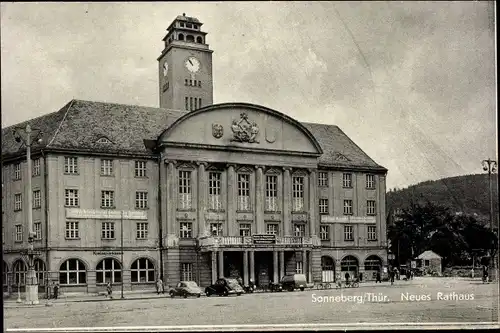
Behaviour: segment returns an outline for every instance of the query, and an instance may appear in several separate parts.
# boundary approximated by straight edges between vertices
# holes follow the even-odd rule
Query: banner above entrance
[[[374,216],[337,216],[321,215],[321,223],[376,223],[376,217]]]
[[[122,211],[118,210],[91,209],[90,209],[66,208],[66,218],[85,219],[113,219],[118,220],[122,218]],[[147,220],[147,211],[123,211],[123,219],[128,220]]]
[[[276,235],[272,234],[254,234],[256,235],[252,235],[253,243],[256,244],[275,244],[276,242]]]

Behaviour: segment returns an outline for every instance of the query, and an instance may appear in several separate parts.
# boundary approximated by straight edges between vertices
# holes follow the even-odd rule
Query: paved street
[[[340,323],[383,323],[476,322],[487,322],[498,321],[498,285],[463,279],[433,278],[418,278],[409,282],[399,281],[392,287],[387,283],[375,286],[362,286],[356,289],[330,290],[310,290],[302,292],[265,293],[226,297],[207,297],[188,299],[179,298],[171,299],[167,297],[150,299],[85,302],[54,303],[51,307],[42,306],[12,308],[7,303],[4,312],[5,328],[23,328],[133,326],[260,324]],[[446,300],[447,295],[454,292],[451,299]],[[377,298],[373,301],[373,292]]]

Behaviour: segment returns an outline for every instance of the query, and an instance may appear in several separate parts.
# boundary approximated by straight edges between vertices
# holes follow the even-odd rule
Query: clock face
[[[166,61],[163,65],[163,75],[166,76],[167,76],[168,70],[168,64]]]
[[[195,73],[199,71],[200,67],[200,61],[196,58],[192,56],[191,56],[185,61],[185,65],[188,71],[192,72],[190,73]]]

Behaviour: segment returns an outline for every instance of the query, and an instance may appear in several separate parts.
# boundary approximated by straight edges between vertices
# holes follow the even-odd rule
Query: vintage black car
[[[227,296],[233,294],[235,294],[239,296],[244,293],[243,289],[236,279],[223,278],[219,278],[213,285],[206,287],[205,292],[206,296],[216,295],[221,296]]]
[[[201,290],[196,283],[197,282],[191,281],[181,281],[173,288],[169,291],[170,296],[173,298],[176,296],[180,296],[186,298],[189,296],[193,296],[200,297],[202,292]]]

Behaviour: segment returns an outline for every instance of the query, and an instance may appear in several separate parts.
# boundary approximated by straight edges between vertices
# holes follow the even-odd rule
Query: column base
[[[39,304],[38,293],[38,285],[26,285],[26,289],[25,293],[26,299],[24,303],[26,304],[33,305]]]

